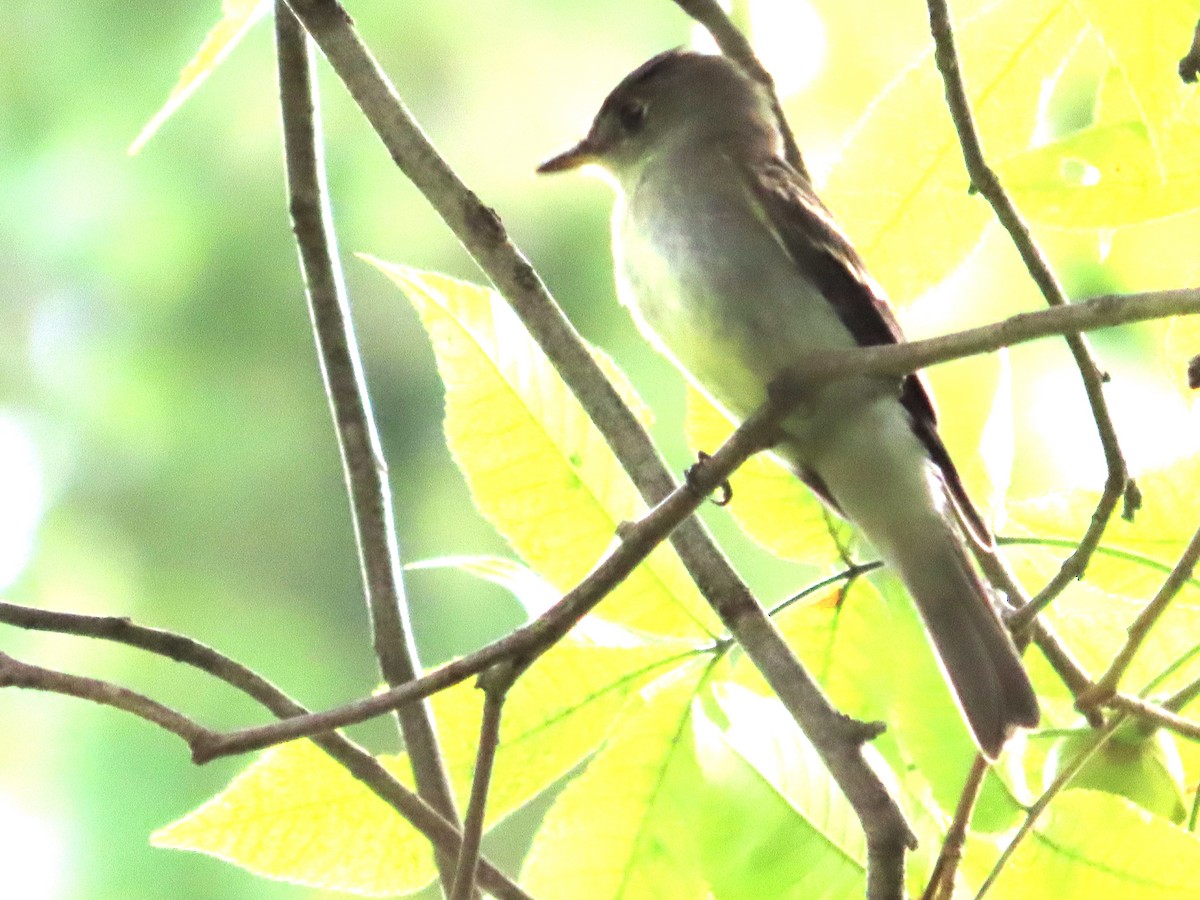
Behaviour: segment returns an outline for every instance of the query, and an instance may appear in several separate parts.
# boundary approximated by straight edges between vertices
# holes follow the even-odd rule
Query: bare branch
[[[1108,669],[1088,692],[1077,699],[1077,706],[1084,708],[1105,700],[1115,692],[1121,679],[1155,624],[1181,589],[1190,579],[1200,557],[1200,529],[1198,529],[1185,549],[1180,558],[1156,594],[1127,629],[1127,639],[1110,664]]]
[[[468,900],[474,889],[478,858],[496,750],[499,744],[501,716],[507,694],[520,670],[509,662],[486,670],[479,678],[479,687],[484,693],[484,703],[470,798],[464,824],[462,845],[460,851],[450,900]]]
[[[935,60],[943,79],[947,104],[957,131],[972,188],[983,195],[1010,236],[1028,271],[1049,305],[1056,307],[1068,304],[1067,296],[1016,207],[985,159],[963,82],[947,0],[928,0],[930,23],[935,46]],[[1079,370],[1103,449],[1107,470],[1105,486],[1090,523],[1076,549],[1021,615],[1026,621],[1049,603],[1073,580],[1082,576],[1119,501],[1125,497],[1125,516],[1131,519],[1140,497],[1129,475],[1103,391],[1103,385],[1107,378],[1096,361],[1088,344],[1080,335],[1069,335],[1067,342]]]
[[[506,660],[525,666],[557,642],[659,545],[680,522],[697,509],[705,497],[750,455],[763,449],[782,412],[769,404],[735,431],[728,441],[698,469],[690,485],[682,486],[638,521],[621,529],[619,545],[594,567],[587,577],[541,616],[481,650],[438,667],[417,680],[336,709],[221,735],[199,748],[196,755],[199,762],[264,747],[360,722],[458,683]]]
[[[206,729],[179,713],[143,695],[106,681],[73,675],[22,662],[0,651],[0,688],[11,687],[37,690],[79,698],[125,711],[158,726],[192,744]]]
[[[1074,303],[1015,315],[998,322],[932,338],[895,344],[813,353],[791,368],[790,373],[799,384],[800,390],[843,377],[901,375],[936,364],[994,351],[1047,336],[1061,335],[1072,336],[1083,332],[1171,316],[1200,313],[1200,288],[1123,295],[1105,295]]]
[[[387,470],[372,413],[339,262],[325,182],[317,95],[313,89],[311,49],[306,35],[284,2],[276,3],[276,34],[289,206],[301,262],[320,363],[343,464],[377,658],[384,680],[393,687],[413,680],[421,670],[407,612]],[[403,740],[411,760],[419,795],[449,821],[458,822],[455,801],[438,743],[431,711],[425,703],[413,703],[397,711]],[[446,890],[453,884],[454,859],[438,853],[438,868]]]
[[[987,759],[977,752],[961,793],[952,822],[948,830],[928,885],[922,895],[922,900],[949,900],[953,897],[955,877],[963,854],[971,817],[979,798],[985,776],[989,767]]]
[[[145,650],[206,672],[242,691],[279,717],[306,715],[308,710],[258,674],[206,645],[182,635],[138,625],[123,617],[103,617],[36,609],[0,601],[0,622],[27,629],[98,638]],[[314,743],[346,768],[352,776],[402,815],[443,853],[453,858],[457,855],[461,839],[458,828],[447,821],[424,801],[402,784],[370,753],[340,733],[328,732],[311,737]],[[480,883],[494,895],[511,900],[528,900],[528,895],[487,860],[480,862]],[[197,735],[188,739],[194,755],[197,746],[216,736],[210,730],[198,726]]]

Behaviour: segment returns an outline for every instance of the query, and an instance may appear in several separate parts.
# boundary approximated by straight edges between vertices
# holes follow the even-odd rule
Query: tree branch
[[[965,89],[946,0],[928,0],[929,18],[935,46],[935,59],[944,83],[947,104],[959,137],[965,164],[973,189],[983,195],[1010,236],[1029,273],[1050,306],[1057,307],[1069,303],[1065,293],[1016,207],[985,159]],[[1074,551],[1063,563],[1059,571],[1020,614],[1025,624],[1050,602],[1073,580],[1082,576],[1120,499],[1125,498],[1125,516],[1131,520],[1141,498],[1129,475],[1103,391],[1103,383],[1108,379],[1097,363],[1088,344],[1080,335],[1070,335],[1066,340],[1078,368],[1102,445],[1108,473],[1103,491],[1089,525]]]
[[[407,612],[386,464],[374,422],[338,258],[325,181],[317,98],[312,85],[312,56],[307,36],[284,2],[276,2],[276,29],[280,92],[289,205],[304,278],[317,349],[345,473],[375,649],[383,679],[392,687],[412,681],[421,670]],[[455,801],[438,743],[432,713],[425,703],[413,703],[397,711],[400,729],[412,766],[419,795],[451,823],[459,821]],[[453,885],[454,858],[438,853],[437,863],[445,890]]]
[[[22,662],[0,651],[0,688],[11,687],[38,690],[86,700],[125,711],[158,726],[191,744],[207,730],[185,716],[143,695],[106,681],[73,675]]]
[[[956,873],[962,858],[972,814],[978,801],[984,780],[989,768],[988,760],[981,754],[977,753],[961,793],[952,822],[948,830],[928,885],[922,895],[921,900],[952,900]]]
[[[503,707],[508,691],[520,673],[517,667],[508,662],[487,670],[480,675],[478,687],[485,693],[471,793],[463,829],[463,840],[458,859],[450,900],[467,900],[474,890],[477,863],[484,825],[487,798],[489,793],[496,751],[500,740],[500,729]]]
[[[1114,658],[1104,675],[1082,696],[1077,698],[1077,707],[1087,708],[1105,700],[1115,692],[1121,679],[1155,624],[1181,589],[1190,579],[1200,557],[1200,529],[1198,529],[1185,549],[1180,558],[1156,594],[1127,629],[1127,639]]]
[[[257,673],[202,643],[179,634],[137,625],[123,617],[93,616],[36,609],[0,601],[0,622],[26,629],[97,638],[141,649],[203,671],[243,692],[280,718],[305,715],[310,712]],[[403,816],[441,852],[453,858],[458,854],[461,838],[458,828],[447,821],[423,800],[398,781],[373,755],[340,733],[327,732],[312,736],[312,741],[339,763],[358,781]],[[494,895],[511,900],[529,900],[528,895],[487,860],[480,862],[480,883]],[[215,732],[196,725],[202,738],[188,739],[194,754],[197,741],[211,740]]]

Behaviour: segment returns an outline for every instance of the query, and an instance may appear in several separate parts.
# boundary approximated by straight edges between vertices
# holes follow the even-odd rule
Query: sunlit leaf
[[[644,688],[643,697],[634,699],[602,750],[558,798],[537,834],[522,873],[521,884],[536,897],[578,900],[612,900],[650,897],[701,898],[708,896],[695,859],[689,827],[694,810],[693,792],[699,780],[690,733],[691,709],[704,668],[698,665]]]
[[[208,33],[196,54],[184,67],[177,82],[164,105],[143,128],[128,148],[129,155],[136,155],[162,125],[203,82],[214,69],[223,62],[254,24],[261,19],[272,6],[270,0],[222,0],[222,18]]]
[[[1200,206],[1200,177],[1191,159],[1174,158],[1177,167],[1168,170],[1145,125],[1138,121],[1085,128],[1057,141],[1003,161],[997,168],[1002,180],[1013,193],[1029,219],[1065,228],[1116,228],[1189,212]],[[1194,147],[1200,139],[1200,127],[1177,128],[1172,137]]]
[[[506,697],[487,812],[489,826],[511,813],[577,766],[602,744],[624,704],[646,683],[695,658],[697,651],[676,642],[648,642],[626,632],[623,643],[619,627],[606,623],[610,644],[571,635],[545,653],[517,682]],[[473,771],[484,695],[472,683],[464,683],[431,698],[450,775],[464,803]]]
[[[1200,896],[1196,873],[1200,868],[1200,843],[1196,836],[1142,810],[1124,798],[1105,793],[1081,790],[1066,792],[1055,799],[1036,827],[1012,858],[986,896],[1000,900],[1026,900],[1032,895],[1074,900],[1119,896],[1123,900],[1161,900],[1165,898],[1192,898]],[[978,855],[970,844],[964,866],[974,884],[980,883],[995,852],[990,848]]]
[[[1190,42],[1200,8],[1194,0],[1157,0],[1138,9],[1138,15],[1130,15],[1129,5],[1121,0],[1077,0],[1076,7],[1098,34],[1115,71],[1103,80],[1098,106],[1099,123],[1106,126],[1134,120],[1144,126],[1160,174],[1166,181],[1169,175],[1189,173],[1188,161],[1194,159],[1195,131],[1200,125],[1200,107],[1196,105],[1194,88],[1184,83],[1178,75],[1178,61]]]
[[[391,808],[310,742],[300,740],[271,749],[233,779],[225,790],[181,819],[157,831],[150,840],[155,846],[204,852],[266,877],[313,887],[379,897],[415,890],[435,877],[430,844]],[[402,761],[383,759],[396,776],[411,781]]]
[[[694,717],[696,752],[703,779],[703,812],[698,827],[703,842],[700,848],[703,871],[717,896],[724,898],[792,897],[837,898],[861,895],[865,886],[866,839],[854,811],[830,775],[821,758],[777,699],[763,697],[728,683],[717,692],[717,701],[728,724],[721,728],[702,713]]]
[[[1131,523],[1115,515],[1104,535],[1104,545],[1141,554],[1162,563],[1173,564],[1196,529],[1196,511],[1200,506],[1200,456],[1186,456],[1160,468],[1138,473],[1137,482],[1142,494],[1142,506]],[[1087,527],[1099,498],[1098,491],[1078,489],[1010,503],[1009,513],[1014,525],[1023,530],[1013,532],[1022,536],[1077,540]]]
[[[1183,767],[1175,738],[1160,729],[1145,735],[1138,723],[1128,722],[1094,752],[1067,784],[1067,788],[1103,791],[1127,798],[1148,811],[1181,825],[1186,817]],[[1056,740],[1047,759],[1043,780],[1043,787],[1049,787],[1065,767],[1071,765],[1080,753],[1090,751],[1096,740],[1096,730],[1086,727],[1073,730]]]
[[[403,289],[429,332],[446,392],[446,436],[451,453],[468,482],[476,506],[532,568],[562,592],[576,586],[612,545],[618,525],[645,511],[636,490],[601,435],[512,311],[494,291],[443,276],[364,257]],[[698,634],[713,617],[671,549],[663,545],[606,599],[597,611],[604,617],[645,631]]]
[[[844,225],[874,273],[898,303],[905,304],[959,265],[978,241],[992,214],[981,197],[970,196],[960,146],[945,104],[943,84],[928,51],[902,72],[865,112],[823,188],[823,195]],[[1002,159],[1026,149],[1034,132],[1042,87],[1075,43],[1084,24],[1073,4],[1064,0],[1000,0],[976,17],[957,24],[956,31],[968,93],[988,157]]]

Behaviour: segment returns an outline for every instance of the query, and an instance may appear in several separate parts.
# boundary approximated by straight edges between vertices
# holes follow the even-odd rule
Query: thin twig
[[[323,164],[318,96],[313,89],[311,48],[307,36],[284,2],[276,3],[277,49],[289,206],[300,257],[316,344],[345,474],[376,655],[384,680],[393,687],[412,681],[421,670],[408,616],[386,465],[373,418],[338,257]],[[397,712],[399,727],[411,762],[419,795],[451,823],[459,821],[455,801],[438,743],[430,709],[423,703],[412,703]],[[438,853],[438,869],[446,891],[453,883],[454,859]]]
[[[1110,664],[1107,670],[1088,692],[1077,699],[1077,705],[1082,708],[1093,706],[1105,700],[1115,692],[1122,677],[1153,627],[1182,588],[1190,579],[1200,557],[1200,529],[1198,529],[1156,594],[1147,604],[1127,630],[1127,639]]]
[[[951,825],[948,830],[928,885],[922,895],[922,900],[948,900],[952,898],[956,873],[961,860],[967,836],[971,817],[977,803],[989,765],[985,756],[977,753],[961,793]]]
[[[977,892],[975,900],[981,900],[990,889],[1022,842],[1032,831],[1035,824],[1051,802],[1075,776],[1098,750],[1128,718],[1127,714],[1119,713],[1111,718],[1102,729],[1093,732],[1091,745],[1083,749],[1072,759],[1065,762],[1052,782],[1029,808],[1025,819],[1002,852]]]
[[[307,714],[308,710],[255,672],[204,644],[179,634],[137,625],[124,617],[93,616],[37,609],[0,601],[0,622],[27,629],[102,639],[141,649],[203,671],[243,692],[280,718]],[[344,767],[350,775],[403,816],[441,852],[453,858],[457,855],[461,839],[458,829],[402,784],[370,753],[339,732],[327,732],[312,737],[313,742]],[[480,882],[491,894],[511,900],[527,900],[528,895],[486,859],[480,863]],[[201,727],[199,742],[212,738],[213,732]],[[193,753],[197,742],[191,741]]]
[[[103,680],[73,675],[22,662],[0,651],[0,688],[13,687],[43,691],[82,699],[122,710],[158,726],[192,744],[206,729],[180,713],[139,693]]]
[[[1031,277],[1051,307],[1065,306],[1069,302],[1065,292],[1016,207],[985,159],[963,80],[946,0],[928,0],[930,24],[935,46],[935,59],[943,80],[947,102],[959,139],[972,188],[983,195],[1008,233]],[[1139,495],[1128,473],[1128,469],[1103,392],[1103,385],[1107,377],[1098,365],[1086,340],[1078,335],[1069,335],[1066,340],[1078,368],[1102,445],[1107,471],[1105,486],[1089,525],[1074,551],[1051,580],[1018,615],[1014,627],[1025,625],[1072,581],[1082,576],[1119,501],[1125,497],[1125,517],[1131,518],[1139,502]]]
[[[1138,717],[1143,724],[1159,726],[1192,741],[1200,741],[1200,724],[1176,713],[1162,704],[1155,704],[1136,696],[1118,692],[1105,701],[1106,705],[1125,713]]]
[[[773,77],[758,59],[749,41],[734,24],[717,0],[675,0],[676,4],[688,15],[708,31],[723,54],[736,62],[743,71],[766,88],[770,95],[773,109],[784,143],[784,159],[807,180],[811,179],[792,131],[784,113],[776,91]]]
[[[692,484],[678,487],[669,498],[636,523],[622,528],[622,541],[589,575],[540,618],[474,653],[436,668],[415,681],[332,710],[229,734],[202,749],[199,760],[238,753],[360,722],[468,679],[500,661],[537,655],[568,631],[688,515],[748,457],[767,445],[783,408],[768,404],[740,426],[721,449],[697,469]],[[861,348],[821,355],[819,364],[798,366],[797,394],[847,374],[902,374],[913,369],[1069,330],[1096,328],[1168,315],[1175,311],[1200,311],[1200,290],[1098,298],[1066,307],[1024,313],[998,323],[940,337],[891,346]]]
[[[823,351],[810,354],[788,371],[806,388],[844,377],[900,375],[933,365],[990,352],[1043,337],[1059,335],[1072,336],[1082,332],[1172,316],[1200,313],[1200,288],[1122,295],[1103,295],[1063,306],[1017,314],[1001,321],[941,336],[896,344],[863,347],[845,351]]]
[[[479,686],[485,695],[470,798],[464,822],[462,845],[459,854],[450,900],[467,900],[474,890],[476,871],[483,831],[487,797],[489,792],[495,757],[500,738],[501,715],[508,690],[519,673],[518,668],[510,663],[505,663],[483,672],[479,679]]]

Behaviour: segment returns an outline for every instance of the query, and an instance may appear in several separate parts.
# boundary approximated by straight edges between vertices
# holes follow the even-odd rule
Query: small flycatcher
[[[651,59],[625,78],[605,99],[585,139],[541,165],[539,173],[561,172],[591,163],[601,166],[618,191],[613,217],[613,246],[619,295],[650,342],[679,367],[693,384],[736,419],[745,419],[767,400],[769,386],[808,353],[904,340],[883,293],[806,179],[782,159],[782,136],[766,90],[725,57],[670,50]],[[990,546],[991,532],[975,509],[936,430],[935,408],[919,376],[899,378],[850,377],[817,388],[785,419],[776,453],[832,509],[852,522],[898,574],[913,597],[970,731],[984,754],[994,759],[1015,727],[1033,727],[1039,719],[1037,700],[1013,643],[971,561],[966,538]]]

